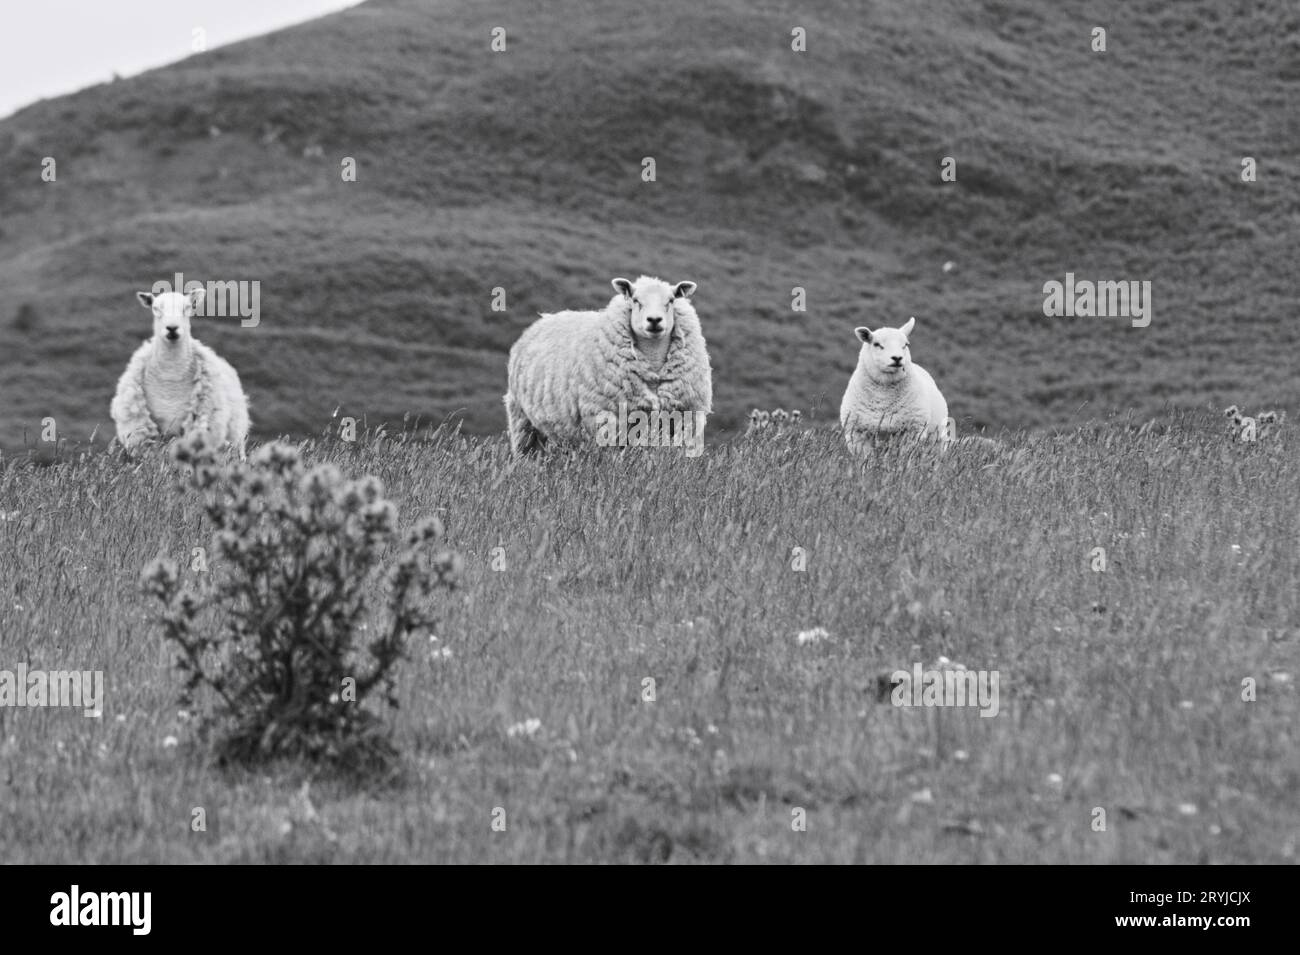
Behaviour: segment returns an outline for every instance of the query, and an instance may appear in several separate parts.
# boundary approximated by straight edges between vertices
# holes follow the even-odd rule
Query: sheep
[[[911,360],[908,338],[916,323],[913,316],[902,328],[881,328],[874,332],[865,327],[857,327],[854,332],[862,344],[857,365],[842,400],[840,419],[847,445],[854,455],[863,455],[876,436],[907,433],[938,437],[946,444],[949,439],[947,423],[948,410],[946,402],[930,374]]]
[[[233,367],[191,335],[190,318],[200,310],[205,292],[201,287],[186,293],[136,293],[140,303],[154,313],[154,333],[133,354],[117,385],[110,409],[119,441],[130,452],[148,440],[181,436],[196,430],[205,431],[218,447],[228,443],[243,460],[250,423],[247,398]]]
[[[618,277],[611,282],[617,293],[600,311],[566,311],[543,315],[524,331],[510,350],[508,361],[508,390],[504,396],[511,447],[517,456],[545,447],[548,442],[579,442],[594,439],[598,445],[685,445],[688,457],[702,453],[705,422],[713,407],[710,359],[691,298],[697,287],[693,281],[670,283],[643,275],[634,282]]]

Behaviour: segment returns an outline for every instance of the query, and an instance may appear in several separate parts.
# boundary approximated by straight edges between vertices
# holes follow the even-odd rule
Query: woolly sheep
[[[862,343],[858,363],[843,398],[840,411],[840,420],[849,449],[855,454],[863,454],[877,436],[912,432],[948,440],[945,424],[948,413],[946,402],[930,374],[911,360],[908,338],[916,323],[913,316],[902,328],[881,328],[874,332],[865,327],[855,328],[855,334]]]
[[[705,420],[711,409],[712,391],[710,362],[697,315],[689,299],[696,289],[694,281],[670,283],[642,275],[634,283],[619,277],[611,281],[618,294],[600,311],[566,311],[543,315],[526,329],[511,349],[508,362],[508,390],[504,397],[511,445],[517,455],[543,447],[549,441],[566,442],[594,440],[599,444],[681,444],[690,455],[702,451]],[[636,438],[628,423],[647,417],[636,412],[650,412],[652,441]]]
[[[226,361],[191,335],[190,319],[200,309],[204,293],[200,287],[186,294],[171,292],[156,294],[137,292],[139,302],[154,313],[154,334],[135,351],[118,383],[111,409],[118,439],[129,452],[148,440],[180,436],[196,430],[205,431],[218,447],[229,443],[243,460],[250,422],[247,399],[236,372]]]

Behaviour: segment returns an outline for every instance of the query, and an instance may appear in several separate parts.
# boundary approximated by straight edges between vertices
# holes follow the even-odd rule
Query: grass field
[[[6,667],[104,669],[107,687],[102,720],[65,710],[0,708],[0,754],[8,825],[0,832],[0,859],[10,862],[364,861],[479,862],[1295,862],[1300,819],[1300,712],[1294,682],[1300,648],[1300,486],[1294,442],[1231,443],[1219,416],[1187,412],[1145,429],[1119,419],[1063,433],[1011,434],[1002,450],[964,448],[944,457],[895,446],[855,465],[831,431],[712,447],[694,460],[673,449],[511,461],[503,439],[419,434],[308,442],[306,460],[382,477],[406,522],[436,512],[468,565],[463,587],[447,599],[437,642],[410,647],[391,727],[404,759],[394,778],[342,782],[309,765],[285,762],[258,772],[217,770],[175,706],[179,682],[137,582],[142,565],[162,552],[188,566],[193,547],[210,547],[210,531],[194,497],[177,491],[160,456],[132,464],[105,453],[38,468],[17,463],[0,472],[0,622]],[[879,675],[940,657],[1001,674],[998,715],[982,719],[974,709],[899,708],[878,699]],[[800,646],[795,635],[819,626],[829,637]],[[192,809],[205,809],[209,831],[191,832]],[[1106,549],[1106,571],[1092,571],[1093,547]],[[1243,702],[1244,679],[1257,681],[1256,701]],[[796,809],[806,810],[806,832],[792,829]],[[505,832],[491,828],[496,808],[504,810]],[[531,734],[510,727],[540,720]]]

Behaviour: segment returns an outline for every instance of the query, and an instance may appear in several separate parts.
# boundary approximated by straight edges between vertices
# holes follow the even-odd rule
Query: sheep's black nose
[[[896,365],[902,365],[902,356],[892,356],[892,362]]]
[[[174,335],[178,330],[179,326],[175,325],[167,325],[166,328],[168,333]]]

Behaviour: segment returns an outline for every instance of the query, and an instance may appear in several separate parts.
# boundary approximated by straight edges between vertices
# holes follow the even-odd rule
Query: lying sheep
[[[567,311],[543,315],[526,329],[510,351],[508,363],[508,390],[504,397],[511,447],[517,455],[543,447],[549,441],[593,441],[599,444],[680,444],[701,449],[706,418],[712,409],[711,367],[699,320],[689,298],[697,288],[694,282],[669,283],[642,275],[635,283],[619,277],[611,281],[617,293],[602,311]],[[662,431],[649,437],[626,426],[641,412],[649,413]]]
[[[137,299],[154,313],[154,334],[134,352],[120,380],[110,409],[118,439],[129,452],[148,440],[182,436],[198,429],[207,433],[218,447],[229,443],[243,460],[250,422],[247,399],[235,370],[215,352],[191,336],[190,320],[200,309],[204,294],[202,287],[185,294],[174,292],[159,294],[137,292]]]
[[[865,327],[857,327],[854,332],[862,343],[858,362],[842,401],[839,419],[849,448],[855,455],[864,454],[877,437],[903,433],[916,433],[947,441],[947,403],[929,373],[911,361],[908,338],[915,325],[915,317],[900,328],[881,328],[874,332]]]

